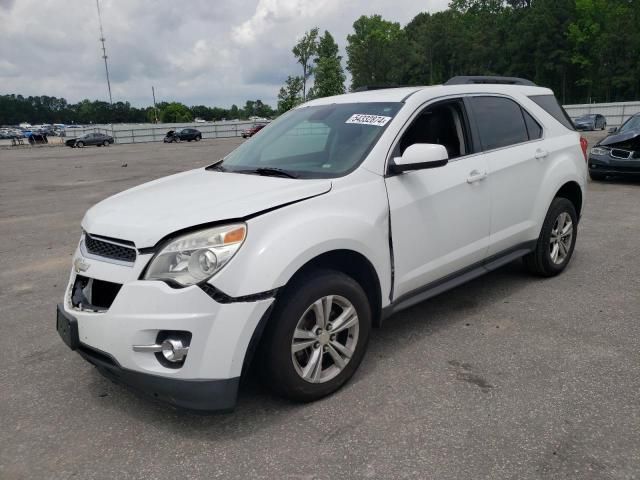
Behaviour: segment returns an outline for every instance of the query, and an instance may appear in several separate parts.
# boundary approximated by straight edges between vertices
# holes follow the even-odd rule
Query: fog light
[[[184,360],[187,355],[189,348],[188,346],[184,346],[181,340],[177,339],[167,338],[162,342],[161,347],[161,352],[164,357],[167,361],[176,363]]]

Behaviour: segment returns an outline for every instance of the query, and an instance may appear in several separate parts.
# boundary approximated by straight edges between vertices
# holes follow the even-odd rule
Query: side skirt
[[[395,300],[388,306],[383,308],[382,313],[382,318],[385,319],[396,313],[465,283],[511,262],[533,251],[538,240],[533,240],[515,246],[469,266],[459,271],[453,273],[413,291],[403,295]]]

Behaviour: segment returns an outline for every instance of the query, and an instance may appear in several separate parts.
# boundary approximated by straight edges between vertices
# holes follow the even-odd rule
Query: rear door
[[[437,168],[407,172],[386,177],[391,220],[394,267],[394,299],[397,300],[404,295],[415,293],[448,275],[461,272],[467,267],[480,262],[486,255],[490,233],[490,194],[486,178],[488,168],[485,157],[475,154],[472,144],[467,115],[462,99],[458,98],[435,103],[422,108],[402,134],[391,155],[398,156],[412,143],[435,143],[444,145],[448,150],[450,159],[447,165]]]
[[[482,153],[488,167],[488,183],[491,193],[491,239],[487,256],[503,253],[537,237],[536,226],[534,217],[535,203],[545,169],[546,161],[549,154],[545,149],[542,141],[544,133],[540,123],[514,99],[508,97],[495,95],[474,95],[466,98],[471,111],[476,133],[481,145]]]

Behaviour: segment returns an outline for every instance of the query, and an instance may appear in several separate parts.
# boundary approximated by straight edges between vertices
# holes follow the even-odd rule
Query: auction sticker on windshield
[[[351,124],[360,124],[367,125],[384,126],[393,117],[365,114],[354,114],[344,123]]]

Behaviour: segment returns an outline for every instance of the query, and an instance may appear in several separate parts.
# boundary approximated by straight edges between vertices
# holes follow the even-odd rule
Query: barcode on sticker
[[[393,117],[365,114],[355,114],[348,118],[345,123],[350,124],[359,124],[379,126],[384,126]]]

